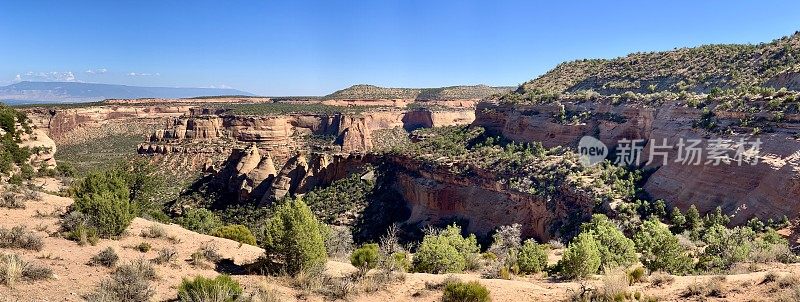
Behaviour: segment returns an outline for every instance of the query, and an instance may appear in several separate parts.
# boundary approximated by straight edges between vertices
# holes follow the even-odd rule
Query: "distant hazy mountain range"
[[[81,102],[99,101],[114,98],[182,98],[204,96],[238,95],[253,96],[251,93],[234,89],[212,88],[184,88],[162,87],[146,87],[106,84],[71,82],[34,82],[25,81],[6,86],[0,86],[0,101],[9,104],[42,103]]]
[[[485,85],[459,86],[454,86],[434,88],[393,88],[381,87],[372,85],[360,84],[343,89],[323,97],[325,99],[331,100],[342,99],[401,99],[424,100],[482,99],[495,94],[501,94],[509,92],[517,87],[493,87]]]

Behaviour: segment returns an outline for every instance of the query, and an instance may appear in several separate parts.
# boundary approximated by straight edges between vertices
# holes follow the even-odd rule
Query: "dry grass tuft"
[[[12,192],[6,191],[8,192],[4,192],[0,198],[0,208],[17,209],[26,209],[26,200],[22,198],[16,194]]]
[[[119,257],[112,247],[108,247],[102,251],[98,254],[92,257],[90,261],[90,265],[101,265],[107,267],[112,267],[116,264],[119,259]]]
[[[149,301],[154,294],[154,290],[150,284],[156,277],[155,270],[151,264],[143,259],[140,259],[129,264],[119,266],[112,275],[111,278],[103,281],[97,291],[86,296],[86,300],[92,302],[142,301]]]
[[[150,238],[161,238],[166,237],[168,236],[166,230],[163,226],[155,224],[151,224],[148,228],[142,230],[140,234],[141,237]]]
[[[770,271],[765,274],[764,278],[761,282],[761,284],[766,284],[775,282],[779,279],[780,275],[774,271]]]
[[[623,272],[614,272],[612,271],[603,276],[603,285],[598,292],[598,296],[604,301],[617,301],[624,300],[628,294],[628,287],[630,283],[628,275]]]
[[[712,297],[723,298],[727,295],[723,284],[727,281],[725,276],[714,276],[709,280],[705,282],[695,282],[689,285],[683,295],[683,297]]]
[[[667,273],[659,271],[660,272],[655,272],[650,275],[649,280],[652,285],[656,287],[660,287],[674,283],[675,277]]]
[[[14,254],[10,254],[6,255],[0,255],[0,283],[13,288],[16,283],[22,278],[22,271],[25,264],[23,260],[18,256]]]
[[[788,288],[798,286],[800,283],[800,278],[799,278],[794,274],[788,274],[778,280],[778,286],[781,288]]]
[[[11,230],[0,228],[0,248],[18,248],[39,251],[42,249],[44,244],[42,238],[36,235],[35,233],[27,231],[24,226],[14,226]]]
[[[256,291],[251,294],[249,302],[278,302],[287,301],[276,289],[272,288],[271,289],[264,286],[260,286]]]
[[[177,251],[173,248],[172,247],[168,247],[163,249],[159,250],[157,257],[152,260],[156,263],[159,264],[165,264],[174,263],[176,260],[178,255]]]
[[[33,263],[24,262],[17,254],[0,254],[0,283],[10,287],[22,280],[27,280],[32,281],[50,278],[53,276],[52,269],[46,266]]]

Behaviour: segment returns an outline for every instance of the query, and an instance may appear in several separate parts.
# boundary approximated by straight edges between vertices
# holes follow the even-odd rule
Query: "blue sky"
[[[433,87],[464,84],[515,85],[542,74],[562,61],[583,58],[611,58],[637,51],[668,50],[677,47],[713,43],[752,43],[765,42],[800,30],[800,2],[795,1],[655,1],[562,1],[547,3],[532,1],[284,1],[58,1],[30,1],[0,0],[0,86],[23,80],[62,80],[137,85],[196,87],[232,87],[263,95],[321,95],[355,84],[363,83],[394,87]]]

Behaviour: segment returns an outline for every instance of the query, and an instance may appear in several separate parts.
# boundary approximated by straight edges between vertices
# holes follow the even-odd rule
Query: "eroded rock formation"
[[[227,193],[235,196],[238,202],[253,202],[263,205],[267,205],[290,194],[294,195],[306,193],[315,188],[328,185],[334,181],[343,178],[356,171],[361,170],[364,165],[374,161],[374,157],[368,156],[362,153],[332,153],[302,151],[292,155],[278,171],[269,151],[261,150],[254,144],[241,149],[234,149],[218,171],[211,171],[214,175],[214,182],[225,189]]]
[[[390,156],[386,158],[396,169],[392,186],[401,194],[411,212],[410,216],[405,223],[422,227],[429,225],[440,225],[457,221],[466,222],[466,231],[485,238],[500,225],[522,224],[522,235],[527,238],[533,237],[543,242],[560,235],[563,227],[568,230],[572,228],[568,224],[583,220],[590,216],[595,205],[593,199],[568,187],[559,187],[557,196],[552,199],[513,190],[508,185],[494,180],[493,171],[483,170],[475,170],[473,175],[463,177],[441,169],[428,167],[412,159],[396,156]]]
[[[613,105],[588,102],[578,104],[572,103],[564,104],[566,112],[592,112],[592,116],[575,123],[561,123],[555,117],[560,110],[559,105],[507,106],[491,103],[485,103],[478,106],[474,124],[518,142],[542,142],[545,147],[565,146],[574,148],[582,137],[586,135],[597,137],[613,150],[621,139],[642,139],[649,143],[643,147],[642,162],[649,160],[650,143],[672,146],[667,151],[668,164],[663,164],[662,156],[654,156],[655,161],[644,168],[654,170],[643,188],[655,199],[662,199],[683,209],[695,204],[702,212],[709,211],[720,205],[726,213],[733,215],[732,223],[742,223],[754,215],[763,218],[798,217],[800,206],[797,202],[800,195],[800,141],[796,138],[800,129],[795,125],[800,119],[798,115],[786,115],[782,123],[772,132],[751,136],[752,129],[744,128],[740,129],[735,126],[744,113],[717,111],[714,116],[720,124],[729,124],[736,133],[749,133],[736,135],[710,132],[694,127],[703,115],[702,110],[688,107],[678,102],[665,104],[655,107],[638,104]],[[736,163],[715,165],[705,164],[710,158],[703,157],[700,165],[677,163],[680,140],[700,139],[703,152],[708,149],[709,140],[714,138],[754,141],[758,138],[761,142],[758,163],[753,165],[746,163],[740,166]],[[732,155],[736,152],[735,145],[730,145],[724,151]]]
[[[288,158],[293,152],[310,149],[304,145],[304,138],[313,137],[334,137],[335,152],[369,151],[374,147],[372,133],[376,130],[391,129],[401,127],[408,129],[454,125],[466,125],[474,121],[474,111],[468,110],[432,111],[427,110],[390,110],[348,114],[296,114],[269,116],[249,116],[224,114],[214,115],[194,115],[175,118],[167,123],[164,129],[153,131],[149,142],[141,144],[138,149],[140,154],[166,154],[176,152],[190,152],[196,149],[187,147],[198,143],[221,142],[229,148],[244,146],[241,144],[256,143],[261,148],[269,151],[273,156],[283,159]]]
[[[178,117],[187,114],[193,114],[197,107],[188,105],[178,106],[165,105],[138,106],[120,106],[114,105],[81,107],[77,108],[33,108],[24,110],[35,126],[40,129],[60,145],[69,145],[97,137],[91,131],[102,128],[115,128],[137,126],[147,124],[158,124],[162,119]],[[105,129],[111,131],[115,129]]]

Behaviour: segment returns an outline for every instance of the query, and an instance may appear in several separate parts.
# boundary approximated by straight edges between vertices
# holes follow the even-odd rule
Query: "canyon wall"
[[[428,110],[384,110],[349,114],[293,114],[269,116],[255,116],[220,114],[210,114],[183,116],[170,120],[164,129],[154,130],[148,142],[139,144],[138,153],[153,155],[153,161],[168,162],[177,169],[203,170],[214,174],[216,183],[239,201],[253,201],[263,204],[279,199],[288,194],[301,194],[319,186],[325,186],[361,168],[365,162],[360,161],[376,145],[371,134],[377,130],[400,128],[410,129],[456,125],[469,125],[474,119],[474,111],[468,110],[432,111]]]
[[[520,223],[523,237],[528,238],[532,237],[542,242],[561,236],[563,230],[573,230],[576,222],[585,221],[592,214],[595,204],[593,199],[568,187],[559,188],[555,198],[550,199],[537,195],[516,191],[506,184],[496,181],[492,171],[477,169],[468,177],[456,175],[444,169],[427,166],[421,162],[400,156],[392,155],[385,158],[393,168],[392,186],[400,193],[411,213],[409,218],[405,223],[421,227],[457,221],[465,222],[467,232],[476,234],[480,237],[487,237],[499,226]]]
[[[186,145],[220,142],[230,146],[254,143],[261,149],[281,158],[287,158],[297,151],[309,149],[305,142],[309,137],[333,138],[333,152],[369,151],[374,147],[372,132],[376,130],[391,129],[400,127],[408,129],[454,125],[468,125],[474,120],[474,112],[469,110],[434,111],[424,110],[383,110],[349,114],[340,113],[334,114],[294,114],[267,116],[254,116],[221,114],[184,116],[173,119],[166,124],[165,128],[154,131],[148,143],[144,143],[139,146],[139,154],[162,154],[193,151]]]
[[[403,223],[421,228],[429,225],[438,226],[455,221],[465,222],[466,231],[485,238],[500,225],[521,224],[523,236],[545,241],[562,235],[562,229],[573,230],[576,223],[588,219],[595,207],[594,199],[570,187],[558,188],[557,197],[548,199],[541,196],[517,191],[496,180],[490,170],[475,170],[473,175],[466,177],[454,174],[443,167],[433,167],[413,159],[396,154],[386,155],[371,153],[341,153],[301,152],[290,158],[282,167],[276,166],[269,153],[261,151],[253,145],[247,148],[234,150],[220,170],[212,171],[215,184],[226,189],[227,193],[238,198],[238,202],[254,202],[265,206],[288,195],[301,195],[319,187],[324,187],[353,173],[363,172],[366,165],[378,165],[385,168],[381,172],[390,176],[382,178],[385,183],[379,186],[396,191],[410,215]]]
[[[92,106],[72,108],[53,108],[37,107],[23,110],[32,121],[35,126],[43,131],[59,145],[70,145],[90,138],[95,130],[102,128],[118,128],[122,126],[127,126],[143,124],[156,124],[166,118],[172,118],[188,114],[192,114],[194,110],[198,110],[196,106],[182,105],[183,106],[161,105],[139,106],[125,106],[109,105],[107,106]],[[112,131],[116,129],[106,129]]]
[[[654,161],[644,167],[653,172],[646,181],[644,188],[654,199],[662,199],[685,210],[694,203],[701,212],[709,211],[720,205],[726,213],[733,215],[732,223],[742,223],[753,216],[776,219],[786,215],[795,219],[800,211],[800,143],[798,139],[800,116],[788,114],[771,132],[752,135],[753,129],[735,126],[744,113],[718,111],[714,117],[719,125],[728,125],[736,133],[748,134],[715,133],[694,127],[703,117],[702,110],[688,107],[678,102],[662,104],[656,107],[639,104],[616,105],[588,102],[563,104],[565,113],[592,112],[592,116],[575,123],[558,122],[555,117],[561,110],[559,104],[526,106],[517,105],[513,106],[487,102],[477,106],[474,125],[483,126],[489,131],[519,142],[540,142],[547,147],[563,146],[575,148],[581,138],[586,135],[596,137],[608,146],[612,155],[619,141],[623,139],[646,139],[641,162],[648,162],[651,144],[670,146],[664,149],[656,149],[667,154],[668,163],[664,164],[661,156],[654,153]],[[705,157],[710,141],[717,138],[730,139],[734,141],[742,139],[753,143],[758,138],[761,142],[756,164],[734,162],[715,165],[706,163],[710,158]],[[678,145],[681,140],[700,139],[704,157],[699,165],[677,162],[681,150]],[[735,144],[719,147],[732,156],[737,151]]]

